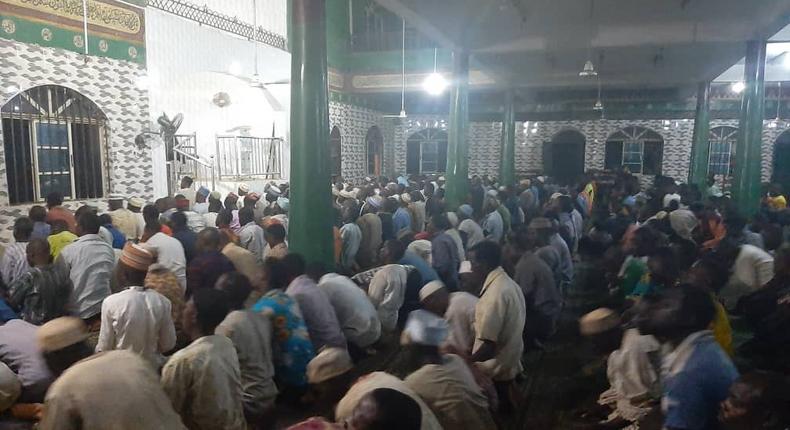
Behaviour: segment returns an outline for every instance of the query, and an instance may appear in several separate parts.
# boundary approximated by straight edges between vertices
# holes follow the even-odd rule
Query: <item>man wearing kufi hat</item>
[[[141,239],[143,235],[145,228],[145,219],[142,212],[145,205],[145,200],[139,197],[133,197],[128,200],[127,209],[132,212],[136,222],[137,226],[137,236],[131,237],[126,238],[133,239]]]
[[[202,185],[196,192],[196,199],[194,204],[192,210],[198,214],[203,215],[208,213],[208,204],[207,200],[210,194],[210,190]]]
[[[194,188],[194,180],[188,176],[184,176],[181,181],[180,188],[176,194],[184,196],[188,201],[188,207],[190,210],[193,204],[194,204],[196,195],[196,191]]]
[[[448,322],[448,336],[444,345],[465,355],[471,355],[475,337],[474,325],[475,319],[475,307],[478,301],[477,297],[466,291],[450,292],[441,281],[432,281],[423,286],[419,293],[421,307],[443,318]],[[471,270],[466,264],[466,269]]]
[[[416,310],[409,315],[400,341],[404,345],[403,354],[408,357],[407,362],[416,364],[406,371],[410,373],[404,380],[405,384],[419,395],[435,413],[442,427],[448,429],[459,429],[463,428],[493,430],[497,427],[489,411],[489,402],[466,363],[461,357],[452,354],[442,355],[438,349],[445,341],[448,330],[447,321],[426,310]]]
[[[396,195],[398,198],[398,206],[392,216],[393,226],[397,237],[402,234],[411,230],[412,222],[411,216],[408,207],[411,202],[411,196],[405,193],[401,195]]]
[[[123,206],[125,198],[123,195],[117,194],[111,194],[108,200],[108,213],[112,220],[112,224],[126,237],[131,239],[140,237],[142,232],[139,228],[138,220],[136,218],[133,212]]]
[[[138,355],[130,351],[112,351],[91,356],[93,352],[85,342],[89,334],[85,325],[80,319],[73,317],[61,317],[44,324],[37,332],[37,339],[45,360],[52,373],[59,377],[48,390],[43,409],[43,415],[38,427],[43,430],[50,430],[67,428],[66,423],[78,422],[84,430],[112,429],[117,430],[162,429],[185,429],[170,400],[162,389],[156,369]]]
[[[119,285],[125,289],[106,298],[102,304],[101,327],[96,352],[127,349],[139,354],[156,369],[164,363],[163,353],[169,351],[175,346],[176,336],[171,310],[171,304],[169,300],[154,290],[144,287],[146,275],[149,267],[156,262],[156,255],[145,246],[127,242],[122,252],[118,266]]]

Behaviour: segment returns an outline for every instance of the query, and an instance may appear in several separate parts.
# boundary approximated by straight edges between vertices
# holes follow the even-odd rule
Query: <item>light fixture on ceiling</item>
[[[582,71],[578,72],[580,77],[594,77],[598,75],[596,70],[592,61],[592,55],[591,51],[592,47],[592,32],[594,9],[594,0],[590,0],[590,10],[588,22],[590,23],[587,54],[587,60],[584,65]]]
[[[593,77],[598,75],[597,71],[595,70],[593,62],[591,60],[587,60],[584,65],[583,70],[579,72],[579,76],[582,77]]]
[[[731,91],[738,94],[742,92],[745,88],[746,87],[744,82],[740,81],[736,82],[731,85]]]
[[[777,100],[777,104],[776,117],[768,123],[768,128],[774,129],[780,127],[782,121],[780,118],[780,111],[782,95],[782,90],[781,81],[778,82]]]
[[[437,72],[437,56],[438,50],[436,47],[434,50],[434,69],[432,73],[427,76],[423,82],[423,89],[429,94],[435,96],[442,94],[448,85],[447,81],[441,74]]]

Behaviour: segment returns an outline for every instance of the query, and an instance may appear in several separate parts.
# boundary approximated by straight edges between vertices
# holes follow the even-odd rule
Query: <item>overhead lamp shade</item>
[[[579,76],[584,77],[588,77],[597,76],[597,73],[591,60],[589,60],[585,62],[583,69],[579,74]]]
[[[592,108],[597,111],[603,110],[604,107],[602,102],[599,99]]]
[[[440,73],[434,72],[427,76],[423,82],[423,88],[428,94],[433,95],[439,95],[444,92],[448,85],[447,81]]]

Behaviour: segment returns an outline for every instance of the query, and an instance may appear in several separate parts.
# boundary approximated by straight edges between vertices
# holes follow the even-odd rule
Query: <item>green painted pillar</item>
[[[742,101],[739,122],[739,130],[736,148],[735,176],[733,182],[733,196],[741,213],[746,216],[751,216],[758,210],[761,193],[761,156],[762,130],[764,115],[764,85],[766,50],[766,44],[764,40],[747,42],[744,79],[745,87],[742,96]]]
[[[511,185],[515,183],[515,126],[514,103],[514,95],[512,90],[508,90],[505,95],[505,100],[503,121],[502,136],[500,171],[500,183],[504,185]]]
[[[291,162],[290,183],[289,246],[291,251],[302,254],[308,262],[321,262],[334,265],[333,208],[329,190],[330,178],[330,159],[328,137],[329,131],[327,73],[327,53],[325,0],[289,0],[289,36],[288,37],[291,54],[291,93],[290,130]]]
[[[454,210],[466,201],[468,190],[468,91],[469,69],[469,51],[457,51],[452,53],[453,61],[453,70],[452,87],[450,97],[448,146],[446,175],[446,192],[445,199],[448,210]]]
[[[709,137],[710,129],[710,82],[703,82],[698,85],[696,111],[694,125],[691,156],[689,183],[697,185],[701,192],[705,190],[707,186],[706,181],[708,173],[710,146],[710,141]]]

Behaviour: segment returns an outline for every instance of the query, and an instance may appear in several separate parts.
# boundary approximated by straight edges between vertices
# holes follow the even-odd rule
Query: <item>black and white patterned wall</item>
[[[550,141],[558,133],[567,129],[579,131],[585,136],[585,169],[604,169],[605,143],[609,136],[627,126],[639,126],[653,130],[664,138],[664,149],[662,169],[664,174],[682,180],[688,177],[694,120],[597,120],[592,121],[568,121],[520,122],[516,123],[516,170],[519,175],[535,174],[543,172],[543,144]],[[469,175],[487,174],[496,176],[499,172],[502,126],[501,122],[471,122],[469,128]],[[404,172],[406,165],[406,141],[412,134],[429,127],[446,128],[447,117],[434,115],[414,116],[394,127],[394,166],[396,174]],[[762,150],[762,180],[767,182],[771,178],[774,142],[786,128],[769,128],[767,120],[763,127]],[[738,120],[711,120],[711,127],[726,125],[738,128]],[[651,178],[646,177],[644,181],[649,182]]]
[[[384,117],[379,112],[366,108],[345,103],[329,102],[329,110],[330,130],[336,126],[340,129],[341,136],[342,176],[347,180],[356,182],[373,172],[367,172],[367,152],[366,137],[370,127],[377,126],[383,134],[384,148],[382,168],[385,173],[391,173],[394,169],[392,165],[393,155],[392,146],[387,143],[393,141],[392,120]]]
[[[4,91],[11,86],[24,90],[41,85],[60,85],[76,90],[95,102],[103,111],[108,119],[109,126],[107,148],[109,171],[106,180],[106,193],[118,193],[150,199],[153,193],[150,150],[135,148],[134,137],[148,127],[148,95],[135,84],[146,72],[143,65],[100,57],[88,57],[86,62],[83,55],[64,50],[0,39],[0,106],[15,96]],[[0,241],[6,241],[11,237],[10,227],[15,218],[28,212],[30,205],[9,206],[8,190],[2,133],[0,133]],[[71,207],[81,202],[70,202]]]

